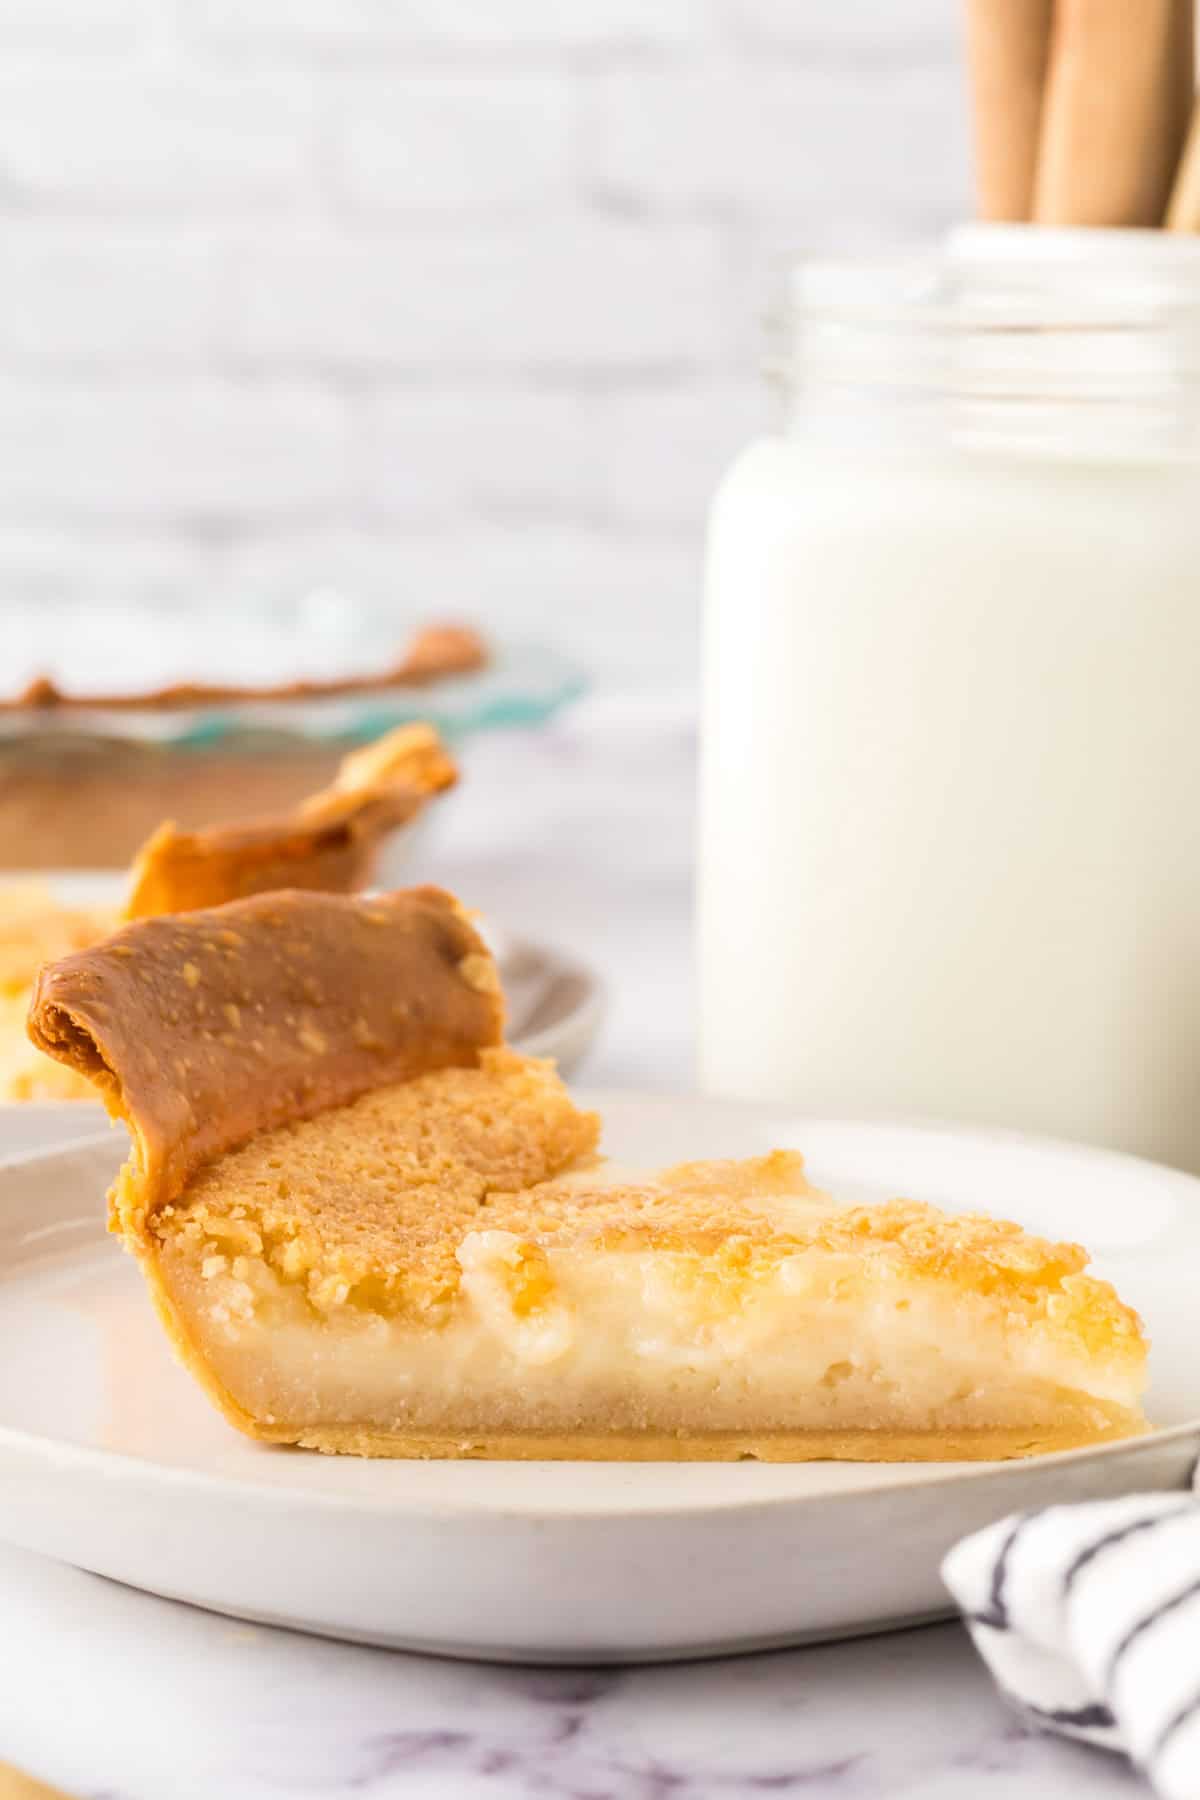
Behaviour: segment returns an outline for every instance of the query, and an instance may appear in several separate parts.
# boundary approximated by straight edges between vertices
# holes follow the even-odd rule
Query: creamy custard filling
[[[346,1425],[387,1432],[738,1432],[750,1421],[758,1431],[969,1432],[1071,1424],[1081,1438],[1137,1412],[1139,1368],[1125,1356],[1097,1357],[1045,1319],[1015,1309],[1010,1298],[949,1292],[935,1280],[892,1273],[874,1279],[845,1253],[794,1249],[742,1281],[714,1280],[711,1264],[692,1253],[537,1244],[505,1229],[466,1231],[456,1251],[462,1282],[451,1303],[426,1320],[386,1315],[346,1302],[315,1312],[304,1288],[283,1278],[262,1259],[168,1238],[162,1253],[166,1285],[193,1341],[236,1403],[266,1423],[302,1429]]]

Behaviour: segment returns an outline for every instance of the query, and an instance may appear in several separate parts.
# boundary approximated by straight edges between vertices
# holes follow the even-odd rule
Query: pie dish
[[[418,629],[401,655],[389,665],[371,672],[324,681],[305,680],[255,685],[189,681],[131,692],[82,693],[64,690],[45,674],[34,678],[18,694],[0,698],[0,711],[56,712],[71,709],[94,711],[131,711],[187,709],[214,704],[260,701],[309,701],[401,688],[419,688],[449,677],[477,672],[487,666],[488,652],[484,640],[472,627],[442,622]]]
[[[24,884],[0,891],[0,1101],[94,1099],[92,1087],[72,1070],[48,1062],[33,1050],[24,1027],[31,986],[41,964],[102,939],[124,920],[187,911],[278,888],[353,891],[370,883],[381,847],[390,832],[413,821],[432,799],[457,781],[457,767],[432,726],[406,725],[343,758],[332,784],[279,817],[182,833],[169,823],[161,825],[134,858],[125,907],[63,907],[39,886]]]
[[[918,1460],[1005,1458],[1117,1439],[1141,1432],[1146,1347],[1138,1319],[1107,1284],[1088,1275],[1080,1247],[1037,1239],[1002,1221],[900,1201],[866,1207],[840,1205],[811,1187],[795,1152],[676,1166],[645,1177],[598,1161],[599,1118],[576,1107],[551,1067],[502,1046],[502,1004],[492,959],[456,901],[433,888],[370,899],[278,892],[212,910],[140,922],[40,972],[29,1017],[38,1049],[90,1080],[133,1135],[132,1154],[110,1194],[110,1224],[137,1257],[175,1351],[234,1425],[259,1440],[369,1456],[615,1459]]]

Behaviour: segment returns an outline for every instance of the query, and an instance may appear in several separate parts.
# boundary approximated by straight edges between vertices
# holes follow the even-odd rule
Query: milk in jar
[[[826,270],[797,293],[781,375],[785,401],[779,427],[740,455],[714,500],[708,548],[698,904],[702,1083],[712,1092],[778,1100],[820,1115],[912,1115],[1028,1130],[1107,1144],[1200,1170],[1200,371],[1194,312],[1174,295],[968,292],[952,269],[891,271],[892,288]]]

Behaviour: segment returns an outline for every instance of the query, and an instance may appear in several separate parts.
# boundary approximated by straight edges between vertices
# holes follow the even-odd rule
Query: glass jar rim
[[[815,255],[791,260],[765,371],[781,388],[785,431],[842,430],[902,446],[927,441],[1068,455],[1143,456],[1200,462],[1200,238],[1164,253],[1160,232],[1117,244],[1103,232],[1076,248],[1045,227],[1047,238],[1030,244],[1027,237],[959,239],[929,249],[833,258]]]
[[[834,257],[802,256],[791,261],[787,285],[788,307],[794,318],[826,323],[840,321],[948,334],[1013,333],[1036,330],[1069,332],[1166,331],[1200,327],[1200,239],[1178,240],[1179,258],[1104,253],[1098,256],[1008,254],[992,241],[955,236],[941,252],[918,251]],[[1024,252],[1024,240],[1016,240],[1014,248]]]
[[[785,304],[777,317],[767,372],[789,387],[823,385],[896,393],[907,391],[1007,405],[1087,406],[1099,401],[1166,415],[1183,414],[1200,431],[1200,239],[1181,243],[1178,254],[1162,252],[1163,233],[1119,234],[1136,242],[1115,245],[1105,232],[1075,251],[1051,229],[1037,227],[994,254],[998,239],[958,239],[929,250],[843,257],[805,256],[789,264]]]

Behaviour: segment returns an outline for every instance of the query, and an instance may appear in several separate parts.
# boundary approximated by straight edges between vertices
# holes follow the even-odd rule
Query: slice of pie
[[[434,729],[425,723],[404,726],[344,758],[334,784],[305,801],[290,816],[195,832],[180,832],[167,822],[151,837],[134,861],[125,916],[136,918],[189,911],[281,888],[306,888],[349,893],[369,884],[383,840],[395,829],[412,821],[433,796],[456,784],[458,770]]]
[[[126,906],[74,908],[60,906],[40,883],[0,890],[0,1101],[95,1099],[91,1085],[71,1069],[52,1064],[32,1049],[24,1026],[32,983],[43,962],[106,937],[123,920],[184,912],[282,888],[349,892],[368,886],[388,834],[414,820],[434,797],[457,782],[457,767],[433,727],[423,723],[404,726],[342,759],[335,782],[284,816],[186,833],[164,823],[141,849],[133,863]]]
[[[367,1455],[617,1458],[916,1459],[1008,1457],[1102,1441],[1141,1431],[1145,1346],[1137,1319],[1074,1246],[1044,1242],[992,1218],[947,1216],[926,1205],[839,1206],[811,1188],[790,1150],[738,1163],[692,1163],[640,1179],[614,1174],[595,1158],[599,1121],[576,1107],[550,1066],[504,1049],[496,969],[452,898],[427,888],[371,900],[287,893],[135,926],[42,972],[31,1009],[30,1034],[45,1053],[88,1077],[132,1130],[133,1152],[110,1197],[112,1226],[139,1258],[164,1324],[182,1359],[233,1423],[257,1439]]]

